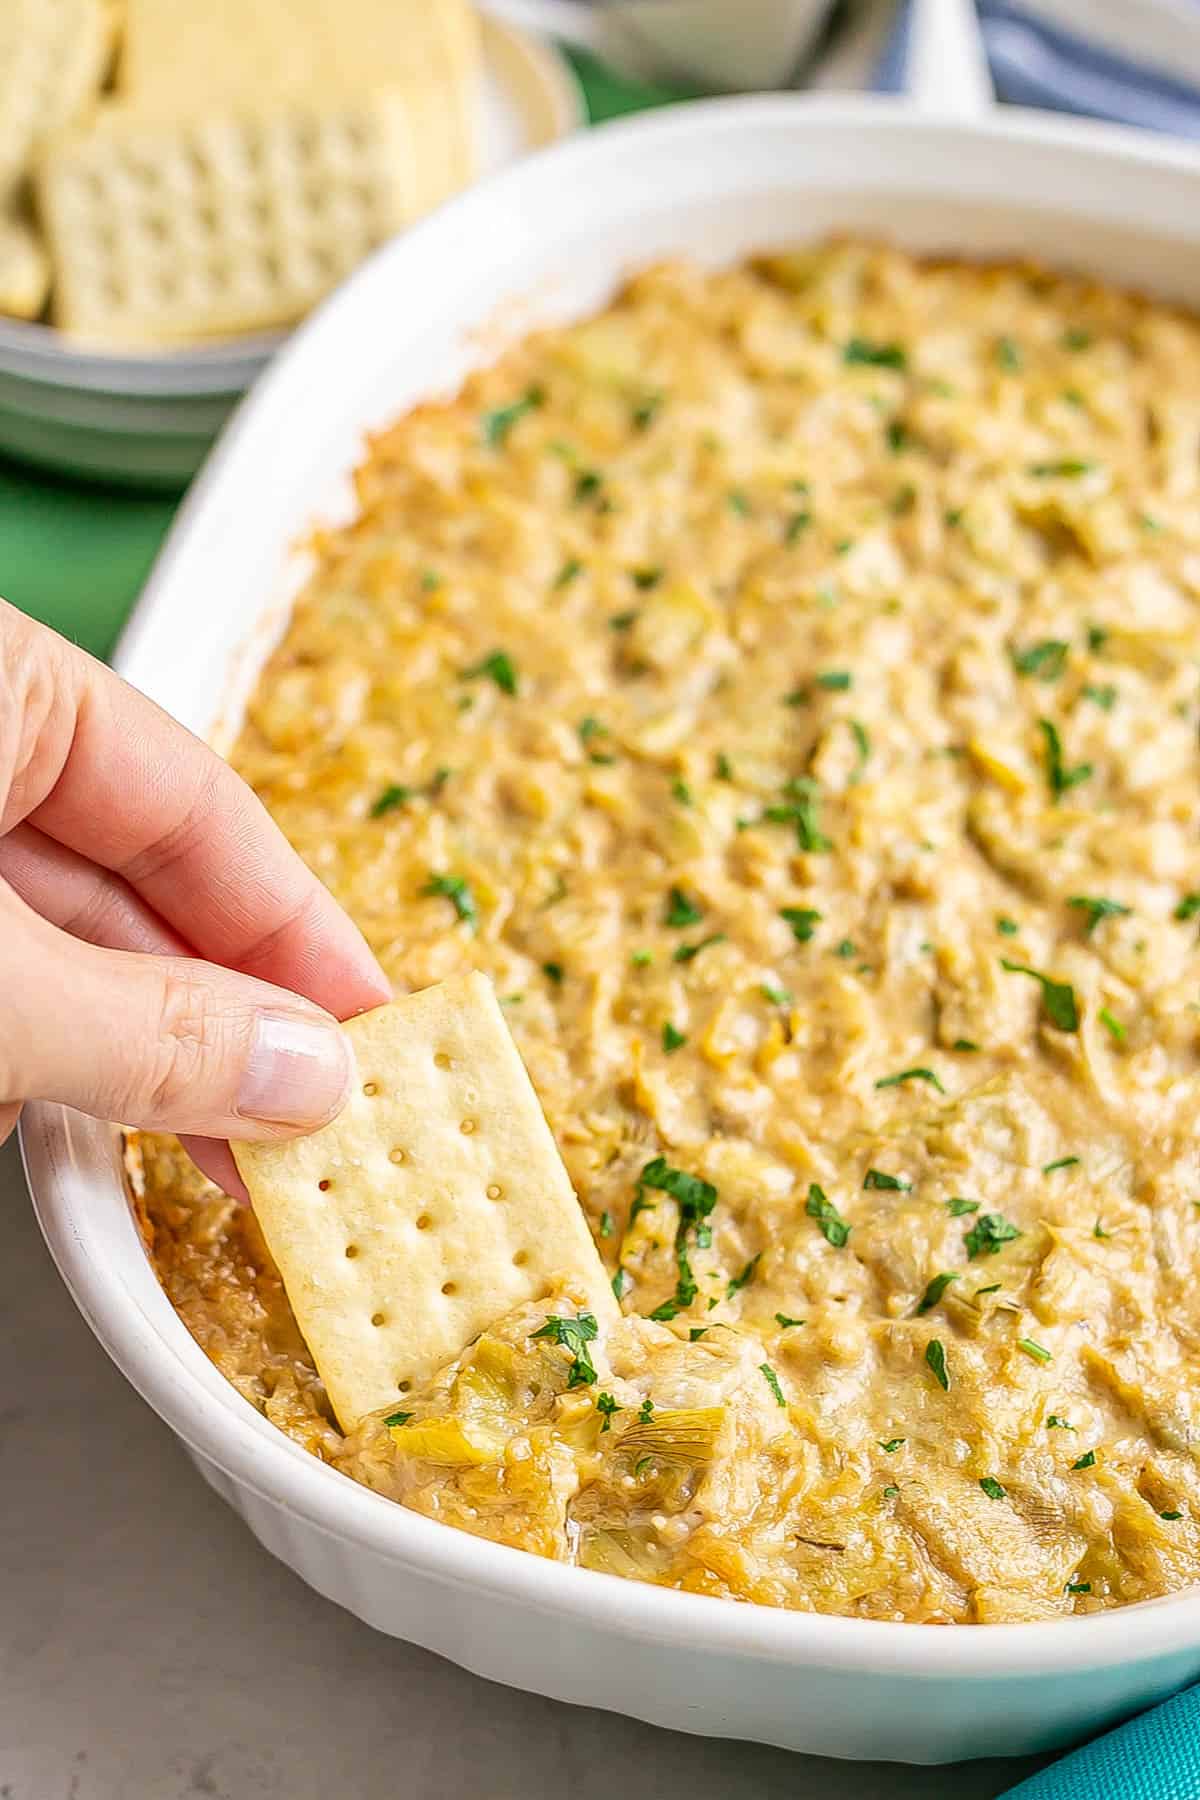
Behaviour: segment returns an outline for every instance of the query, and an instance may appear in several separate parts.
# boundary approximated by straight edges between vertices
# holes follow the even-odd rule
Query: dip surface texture
[[[1200,1064],[1200,326],[1180,313],[1033,269],[941,266],[849,242],[717,274],[677,265],[642,274],[601,317],[524,342],[447,404],[422,406],[374,441],[358,476],[359,517],[316,541],[316,570],[251,702],[234,759],[298,850],[357,919],[400,991],[476,967],[492,977],[627,1317],[591,1341],[558,1292],[501,1320],[433,1383],[341,1437],[253,1221],[207,1185],[170,1141],[142,1140],[133,1157],[143,1223],[167,1292],[213,1361],[279,1426],[345,1472],[435,1518],[549,1556],[694,1591],[822,1612],[948,1623],[1039,1618],[1144,1600],[1200,1579]]]

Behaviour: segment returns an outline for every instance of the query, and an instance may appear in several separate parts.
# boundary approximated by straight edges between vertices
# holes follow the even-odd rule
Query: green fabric
[[[98,655],[108,655],[178,505],[175,498],[90,486],[41,474],[0,458],[0,594],[35,617],[50,624]],[[571,53],[593,122],[682,98],[678,92],[625,80],[591,56]]]

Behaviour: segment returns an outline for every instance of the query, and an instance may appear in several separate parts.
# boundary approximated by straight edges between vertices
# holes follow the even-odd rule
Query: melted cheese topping
[[[713,275],[677,265],[641,275],[601,317],[524,343],[447,404],[422,407],[375,441],[358,475],[359,517],[318,541],[318,570],[257,689],[234,760],[299,850],[353,914],[398,986],[417,987],[469,966],[492,976],[629,1317],[576,1368],[562,1295],[503,1321],[405,1410],[340,1439],[255,1229],[162,1142],[143,1146],[146,1226],[168,1291],[213,1359],[284,1428],[358,1478],[451,1523],[553,1556],[679,1587],[804,1609],[940,1622],[1032,1618],[1148,1598],[1200,1576],[1197,1053],[1200,871],[1200,325],[1178,313],[1031,269],[923,265],[893,251],[845,243]]]

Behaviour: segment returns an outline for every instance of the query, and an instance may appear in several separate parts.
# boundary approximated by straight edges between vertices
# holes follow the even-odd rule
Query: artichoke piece
[[[469,1437],[460,1420],[443,1416],[430,1418],[388,1428],[393,1442],[403,1454],[451,1466],[482,1465],[498,1461],[504,1454],[504,1438],[478,1429]]]
[[[648,1419],[637,1419],[620,1437],[618,1449],[638,1459],[648,1455],[658,1464],[694,1466],[711,1460],[724,1414],[724,1407],[669,1409],[656,1412]]]

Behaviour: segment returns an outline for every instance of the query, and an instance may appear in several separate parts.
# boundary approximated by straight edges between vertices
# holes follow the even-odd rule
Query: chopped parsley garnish
[[[903,452],[910,444],[912,440],[909,432],[903,421],[894,418],[887,424],[885,436],[888,447],[893,455],[897,455]]]
[[[1073,1471],[1084,1470],[1095,1466],[1097,1458],[1094,1451],[1089,1450],[1079,1457],[1071,1466]]]
[[[991,1476],[980,1478],[979,1485],[986,1496],[993,1500],[1002,1500],[1006,1498],[1006,1490],[998,1480]]]
[[[583,566],[582,562],[576,558],[571,558],[564,562],[554,580],[552,585],[554,590],[561,590],[567,586],[582,572]]]
[[[727,496],[727,503],[731,511],[743,517],[748,515],[750,511],[749,501],[745,493],[739,490],[731,490]]]
[[[553,961],[547,961],[542,964],[543,973],[556,985],[560,985],[564,979],[564,971],[562,965]]]
[[[964,1038],[960,1038],[955,1040],[952,1046],[953,1051],[964,1053],[974,1053],[979,1051],[980,1047],[977,1043]]]
[[[603,722],[590,715],[580,721],[577,730],[580,740],[585,744],[596,736],[607,735],[609,729]]]
[[[1091,1594],[1091,1583],[1086,1581],[1078,1582],[1071,1581],[1066,1584],[1065,1591],[1070,1594]]]
[[[449,898],[459,919],[474,928],[478,920],[478,910],[468,883],[463,876],[433,874],[419,892],[424,896],[439,896]]]
[[[1078,1165],[1081,1159],[1076,1155],[1069,1155],[1050,1162],[1042,1166],[1042,1174],[1048,1174],[1059,1170]]]
[[[946,1202],[947,1210],[952,1217],[966,1216],[978,1212],[981,1203],[964,1197],[953,1197]]]
[[[833,1248],[843,1248],[847,1243],[852,1227],[841,1215],[818,1184],[813,1183],[809,1186],[806,1208],[807,1215],[816,1220],[825,1239]]]
[[[1019,933],[1020,927],[1017,921],[1005,915],[998,915],[995,922],[997,931],[1006,936],[1014,936]]]
[[[1056,460],[1031,464],[1027,472],[1033,476],[1039,478],[1073,478],[1080,477],[1094,470],[1097,466],[1093,461],[1077,458],[1063,458]]]
[[[1035,677],[1044,682],[1054,681],[1063,674],[1070,648],[1069,643],[1062,640],[1048,639],[1039,642],[1022,651],[1013,650],[1010,654],[1017,675]]]
[[[884,1089],[905,1084],[911,1081],[920,1080],[933,1086],[941,1095],[946,1092],[937,1074],[930,1069],[923,1067],[916,1067],[901,1071],[893,1075],[878,1079],[874,1082],[875,1089]]]
[[[852,958],[857,954],[855,944],[850,939],[842,939],[835,949],[835,954],[840,958],[847,960]]]
[[[602,476],[595,470],[587,469],[579,472],[575,480],[573,491],[573,498],[577,503],[596,496],[602,487]]]
[[[1027,1338],[1018,1339],[1018,1348],[1033,1360],[1044,1364],[1052,1361],[1052,1353],[1034,1340]]]
[[[747,1262],[738,1275],[731,1277],[727,1285],[726,1297],[730,1298],[753,1280],[763,1252],[759,1252]]]
[[[820,828],[819,819],[820,794],[818,784],[806,776],[789,780],[784,789],[784,801],[766,808],[762,818],[773,823],[794,823],[801,850],[814,853],[827,852],[833,847]]]
[[[944,1391],[949,1391],[950,1380],[947,1368],[945,1349],[941,1341],[936,1339],[931,1339],[926,1346],[924,1358],[927,1365]]]
[[[1052,1414],[1047,1417],[1046,1424],[1046,1429],[1061,1429],[1071,1431],[1076,1429],[1072,1424],[1057,1414]]]
[[[879,1448],[886,1454],[892,1455],[907,1442],[906,1438],[894,1438],[889,1440],[878,1440]]]
[[[1091,332],[1082,328],[1069,328],[1063,332],[1060,342],[1063,348],[1073,352],[1080,351],[1089,347],[1093,341]]]
[[[1111,684],[1085,684],[1081,690],[1082,695],[1099,706],[1105,711],[1111,711],[1117,697],[1117,689]]]
[[[649,966],[653,963],[653,953],[645,949],[631,952],[630,961],[631,965],[638,968]]]
[[[717,1199],[717,1190],[711,1183],[668,1164],[660,1155],[645,1165],[638,1179],[635,1211],[644,1200],[646,1188],[664,1192],[676,1200],[679,1212],[675,1243],[675,1251],[678,1274],[675,1294],[651,1313],[650,1318],[661,1321],[672,1319],[695,1300],[698,1288],[689,1259],[689,1234],[693,1233],[696,1246],[704,1249],[711,1245],[712,1235],[708,1220]]]
[[[392,1428],[404,1426],[414,1416],[412,1411],[395,1411],[387,1416],[383,1421],[385,1428]]]
[[[1200,915],[1200,892],[1190,892],[1179,900],[1173,912],[1173,918],[1180,922],[1187,922]]]
[[[1001,1291],[1002,1284],[998,1282],[980,1287],[975,1290],[972,1298],[976,1300],[989,1294]]]
[[[778,1405],[785,1408],[787,1403],[783,1394],[776,1372],[769,1363],[764,1362],[759,1368]]]
[[[858,764],[850,777],[851,784],[857,783],[860,779],[871,754],[871,743],[867,730],[858,719],[852,719],[848,721],[858,754]]]
[[[1023,361],[1020,349],[1015,340],[1005,334],[997,339],[995,347],[995,358],[999,367],[1007,372],[1018,372],[1022,369]]]
[[[1011,1242],[1023,1235],[1021,1231],[997,1213],[982,1213],[964,1237],[964,1242],[970,1259],[983,1255],[994,1255],[1007,1243]]]
[[[780,915],[791,927],[794,936],[798,942],[805,943],[810,942],[814,934],[815,925],[822,920],[823,916],[817,909],[802,907],[786,907],[780,909]]]
[[[421,590],[425,592],[433,592],[442,585],[442,577],[437,571],[431,568],[427,568],[421,573],[420,584]]]
[[[1090,652],[1098,655],[1104,651],[1110,634],[1108,628],[1092,623],[1087,626],[1086,637],[1087,645]]]
[[[594,1382],[598,1376],[585,1346],[598,1336],[598,1324],[593,1314],[582,1311],[576,1318],[553,1316],[549,1317],[540,1329],[531,1334],[534,1340],[545,1339],[560,1345],[570,1351],[572,1358],[568,1378],[568,1389]]]
[[[788,990],[768,982],[763,982],[760,986],[760,991],[766,999],[774,1005],[783,1006],[790,1006],[793,1002],[793,998]]]
[[[595,1403],[597,1411],[602,1415],[603,1422],[600,1428],[601,1435],[605,1433],[610,1429],[612,1416],[623,1409],[608,1392],[602,1392],[597,1395]]]
[[[720,942],[724,942],[726,934],[722,933],[713,933],[694,944],[678,946],[673,954],[673,960],[680,963],[690,962],[705,949]]]
[[[651,1398],[647,1397],[642,1401],[638,1414],[638,1423],[649,1423],[654,1416],[654,1404]]]
[[[1100,920],[1111,917],[1128,916],[1132,909],[1128,906],[1104,897],[1074,896],[1068,899],[1068,905],[1086,914],[1086,934],[1091,935]]]
[[[369,814],[372,819],[378,818],[395,809],[404,805],[412,796],[414,790],[404,785],[393,784],[384,788],[372,805]]]
[[[461,671],[461,679],[470,680],[486,678],[491,680],[503,693],[511,697],[516,695],[518,682],[515,667],[509,655],[500,649],[490,653],[478,663]]]
[[[634,1464],[633,1473],[635,1478],[640,1479],[644,1472],[652,1468],[654,1460],[652,1456],[646,1455],[638,1459]]]
[[[729,759],[724,752],[716,752],[714,767],[715,778],[722,781],[729,782],[734,780],[734,771]]]
[[[1098,1018],[1115,1042],[1120,1043],[1126,1039],[1127,1029],[1125,1025],[1115,1017],[1108,1007],[1101,1007],[1098,1013]]]
[[[1183,1517],[1182,1511],[1173,1509],[1160,1511],[1158,1515],[1162,1519],[1168,1521],[1177,1521]]]
[[[664,571],[659,567],[641,567],[631,571],[631,576],[636,587],[642,591],[646,591],[654,587],[662,580]]]
[[[693,797],[690,787],[680,778],[676,778],[672,783],[671,791],[672,795],[679,804],[689,806],[693,804]]]
[[[687,1035],[676,1028],[669,1020],[662,1026],[662,1044],[664,1052],[670,1054],[687,1044]]]
[[[599,1224],[599,1237],[606,1238],[611,1237],[613,1230],[613,1222],[611,1214],[607,1209],[601,1213]]]
[[[691,1327],[689,1330],[689,1342],[695,1342],[701,1340],[707,1333],[710,1327]]]
[[[903,347],[895,343],[876,343],[871,340],[857,336],[850,339],[843,348],[842,359],[845,364],[888,368],[903,372],[907,367],[907,356]]]
[[[617,1300],[621,1300],[632,1284],[632,1280],[625,1268],[618,1268],[611,1280],[612,1291]]]
[[[660,392],[649,395],[634,407],[631,417],[634,428],[639,431],[647,430],[657,415],[664,402],[664,397]]]
[[[481,421],[482,433],[485,443],[493,447],[499,447],[505,443],[510,432],[521,418],[544,403],[545,396],[541,387],[531,386],[520,399],[507,406],[485,413]]]
[[[609,620],[610,629],[617,631],[626,631],[635,623],[639,613],[634,609],[611,616]]]
[[[916,1316],[921,1316],[930,1310],[939,1302],[948,1286],[957,1278],[956,1272],[941,1272],[930,1280],[916,1309]]]
[[[825,690],[838,692],[850,690],[853,680],[851,672],[840,670],[831,670],[819,673],[815,676],[816,685]]]
[[[1090,763],[1081,763],[1072,768],[1067,767],[1063,759],[1063,749],[1060,734],[1053,722],[1042,717],[1038,722],[1045,742],[1047,780],[1053,795],[1058,798],[1091,776],[1094,768]]]
[[[871,1167],[866,1172],[863,1183],[864,1190],[874,1190],[908,1192],[912,1190],[912,1182]]]
[[[1026,975],[1039,983],[1042,991],[1041,1008],[1046,1020],[1057,1028],[1069,1032],[1077,1032],[1079,1025],[1079,1013],[1074,989],[1070,984],[1058,982],[1031,967],[1013,962],[1006,958],[1000,958],[1001,967],[1006,971]]]
[[[892,1484],[883,1488],[882,1493],[882,1498],[889,1499],[896,1497],[899,1493],[899,1489],[896,1485]]]
[[[793,514],[786,523],[784,530],[784,543],[789,546],[795,543],[811,523],[812,515],[810,511],[802,510]]]
[[[671,887],[662,922],[671,928],[682,928],[702,922],[703,913],[679,887]]]
[[[800,1318],[793,1318],[781,1312],[777,1312],[774,1316],[777,1323],[784,1329],[802,1326],[805,1324],[805,1320]]]
[[[1094,1223],[1092,1235],[1094,1239],[1100,1240],[1109,1239],[1114,1235],[1103,1228],[1099,1217]]]

